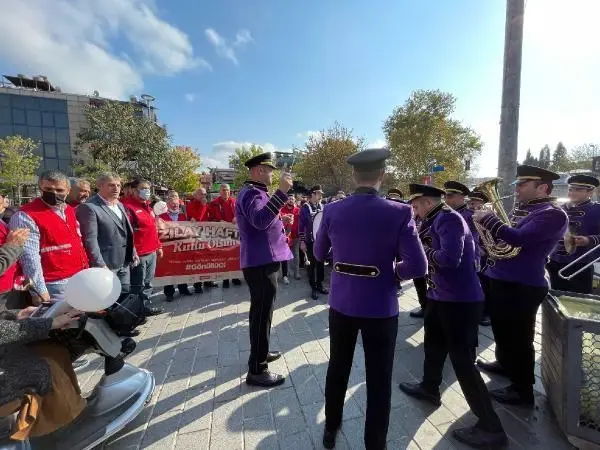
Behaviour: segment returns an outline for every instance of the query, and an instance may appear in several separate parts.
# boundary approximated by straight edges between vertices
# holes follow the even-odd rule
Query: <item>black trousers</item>
[[[173,296],[175,292],[175,287],[172,285],[165,285],[163,291],[166,296]],[[180,284],[176,286],[181,295],[182,294],[189,291],[188,286],[187,284]]]
[[[422,278],[417,278],[413,279],[413,284],[415,288],[421,309],[425,310],[427,299],[426,295],[427,291],[427,283],[425,277],[420,277]]]
[[[551,260],[547,265],[547,267],[550,277],[551,288],[555,290],[566,291],[570,292],[588,294],[592,293],[593,287],[593,281],[594,269],[593,265],[589,267],[570,280],[565,280],[558,275],[559,270],[566,266],[566,264],[562,264]]]
[[[285,277],[289,276],[288,275],[288,262],[286,261],[284,261],[280,263],[281,265],[282,276]]]
[[[323,283],[324,279],[324,262],[320,262],[315,259],[313,251],[314,242],[306,242],[307,253],[307,257],[310,263],[308,268],[309,282],[311,287],[315,288]]]
[[[326,429],[333,431],[339,428],[342,422],[343,408],[358,332],[361,332],[365,356],[367,395],[367,406],[364,438],[366,449],[385,449],[391,406],[392,372],[398,324],[398,316],[380,319],[350,317],[330,308],[329,313],[330,357],[326,378],[325,403]]]
[[[443,369],[446,358],[449,355],[455,374],[470,408],[479,419],[478,426],[483,429],[490,431],[497,431],[502,430],[502,425],[493,408],[485,383],[475,365],[476,350],[478,338],[478,327],[484,306],[482,302],[447,302],[428,299],[424,319],[424,328],[425,332],[424,345],[425,360],[424,364],[423,387],[432,392],[439,392],[439,387],[442,383]]]
[[[483,273],[479,272],[478,274],[481,286],[485,296],[483,312],[483,317],[490,317],[490,302],[488,293],[489,289],[490,278],[484,275]]]
[[[532,395],[535,381],[534,369],[535,361],[534,341],[536,317],[538,309],[548,292],[546,287],[532,286],[490,278],[489,290],[491,323],[496,343],[496,360],[505,370],[514,388],[524,395]]]
[[[280,265],[279,261],[271,264],[243,269],[244,278],[248,285],[250,292],[250,302],[249,323],[250,341],[249,372],[253,374],[258,374],[267,369],[267,356],[269,349],[270,334],[273,310],[277,289],[277,275]]]

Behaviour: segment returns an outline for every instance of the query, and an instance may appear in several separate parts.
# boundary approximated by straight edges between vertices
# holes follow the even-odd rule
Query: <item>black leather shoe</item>
[[[240,286],[242,283],[240,279],[232,279],[232,281],[233,285],[238,286]]]
[[[118,331],[117,336],[122,337],[136,337],[140,335],[140,331],[136,329],[129,331],[125,331],[119,332]]]
[[[200,294],[204,292],[202,285],[197,285],[199,286],[194,286],[194,292],[198,294]]]
[[[312,289],[311,296],[312,299],[314,300],[318,300],[319,296],[318,293],[316,289]]]
[[[491,362],[487,362],[477,358],[476,364],[480,369],[490,373],[503,376],[507,376],[506,372],[502,366],[496,361]]]
[[[441,397],[439,393],[430,392],[429,390],[425,389],[421,383],[400,383],[399,388],[406,394],[410,396],[418,399],[423,400],[437,407],[441,406]]]
[[[504,404],[519,406],[526,406],[530,407],[534,405],[534,397],[533,393],[524,393],[518,392],[512,385],[506,387],[489,391],[490,396],[497,401]]]
[[[412,311],[409,313],[410,317],[417,318],[423,318],[424,316],[424,310],[422,309],[418,309],[420,310]]]
[[[329,293],[328,289],[326,288],[322,285],[318,285],[316,289],[319,293],[326,295]]]
[[[181,290],[179,291],[180,295],[187,296],[189,296],[194,295],[187,289],[183,290]]]
[[[481,327],[482,326],[486,326],[486,327],[491,325],[491,321],[489,317],[485,316],[484,316],[480,322]]]
[[[222,284],[223,289],[224,288],[228,288],[230,287],[230,283],[229,280],[224,280]]]
[[[148,320],[145,316],[140,323],[139,326],[144,325],[148,322]]]
[[[165,298],[166,301],[169,302],[173,302],[174,300],[174,296],[172,295],[166,295]]]
[[[282,356],[281,352],[275,351],[273,352],[268,352],[267,359],[266,358],[267,362],[268,363],[272,362],[278,359]]]
[[[254,374],[248,373],[246,380],[247,385],[265,387],[272,387],[280,385],[285,382],[285,378],[281,375],[272,373],[268,369],[259,374]]]
[[[166,311],[163,308],[159,307],[155,307],[151,306],[152,307],[146,307],[144,310],[144,315],[148,317],[149,316],[153,316],[162,314]]]
[[[330,431],[326,429],[324,431],[323,437],[323,441],[322,441],[324,449],[333,449],[335,446],[337,434],[338,430]]]
[[[509,442],[504,431],[494,432],[485,431],[475,426],[473,427],[457,429],[453,430],[453,437],[460,442],[475,448],[480,448],[491,449],[500,448],[504,446]]]

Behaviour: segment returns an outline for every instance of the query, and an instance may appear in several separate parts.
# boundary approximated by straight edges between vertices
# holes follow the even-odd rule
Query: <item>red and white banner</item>
[[[242,278],[240,266],[240,243],[239,232],[235,224],[224,222],[169,222],[158,219],[157,226],[163,249],[163,258],[158,260],[153,285],[158,286],[170,285],[227,279]]]

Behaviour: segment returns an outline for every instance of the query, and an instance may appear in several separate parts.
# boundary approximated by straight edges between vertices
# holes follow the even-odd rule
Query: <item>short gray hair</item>
[[[72,188],[79,185],[80,184],[87,184],[88,186],[90,185],[89,181],[88,181],[84,179],[73,177],[71,177],[70,180],[71,188]]]
[[[97,177],[96,181],[96,185],[100,185],[109,180],[117,180],[121,181],[121,177],[117,173],[111,172],[103,172]]]
[[[46,170],[39,175],[39,184],[43,181],[59,182],[63,182],[67,185],[69,185],[69,178],[63,172],[56,170]]]

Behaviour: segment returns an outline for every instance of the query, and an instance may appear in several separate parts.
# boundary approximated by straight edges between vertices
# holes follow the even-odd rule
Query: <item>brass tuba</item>
[[[482,244],[489,256],[494,259],[508,259],[517,256],[520,251],[520,247],[515,247],[495,239],[491,232],[475,221],[473,222],[480,235]],[[510,220],[502,204],[502,199],[499,195],[497,185],[503,179],[499,178],[494,178],[483,182],[474,189],[484,193],[490,200],[489,207],[506,225],[510,226]]]

